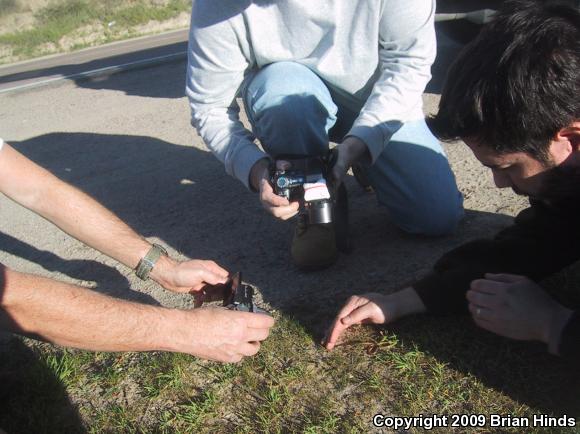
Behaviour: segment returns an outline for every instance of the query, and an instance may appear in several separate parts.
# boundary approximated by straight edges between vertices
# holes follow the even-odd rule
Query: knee
[[[269,65],[261,69],[252,80],[247,89],[248,97],[255,100],[266,97],[273,98],[302,93],[309,93],[322,82],[319,77],[306,66],[293,62],[277,62]]]
[[[267,119],[278,118],[290,123],[316,118],[323,120],[336,113],[336,107],[326,87],[319,77],[305,66],[292,62],[278,62],[270,65],[261,70],[248,86],[246,97],[246,102],[252,112],[253,118],[257,121]]]
[[[254,118],[256,123],[265,123],[279,126],[282,125],[287,126],[291,131],[297,128],[304,127],[305,124],[313,124],[318,126],[323,129],[329,114],[325,107],[315,95],[307,94],[296,94],[292,95],[283,95],[270,99],[269,104],[265,106],[259,111],[254,113]]]
[[[252,82],[246,96],[250,119],[254,132],[268,153],[272,155],[287,154],[316,154],[324,152],[328,146],[328,129],[335,123],[337,109],[330,96],[328,90],[316,75],[303,66],[287,62],[280,64],[274,64],[264,69],[265,75],[256,77],[260,83]]]

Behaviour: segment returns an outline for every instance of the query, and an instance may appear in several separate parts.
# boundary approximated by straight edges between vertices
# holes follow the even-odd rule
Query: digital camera
[[[300,212],[307,215],[309,224],[327,224],[333,222],[333,206],[332,187],[328,181],[329,165],[326,158],[318,157],[297,158],[293,157],[278,157],[278,161],[283,160],[290,164],[290,169],[279,169],[276,161],[271,170],[271,182],[276,194],[291,201],[298,201],[300,205]]]
[[[254,287],[242,283],[242,277],[241,272],[237,272],[229,279],[225,286],[223,296],[223,306],[231,310],[259,313],[263,313],[270,314],[267,311],[257,306],[253,301],[254,293]]]

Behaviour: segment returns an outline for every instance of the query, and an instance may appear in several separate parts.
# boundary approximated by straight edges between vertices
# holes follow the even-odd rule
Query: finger
[[[283,213],[279,218],[282,220],[288,220],[293,217],[299,213],[298,206],[294,207],[291,207],[288,211]]]
[[[244,356],[243,355],[239,353],[235,353],[228,356],[228,358],[223,360],[224,362],[228,363],[232,363],[236,364],[242,361],[242,360]]]
[[[261,200],[264,205],[267,209],[289,206],[290,202],[285,198],[272,193],[273,194],[262,195]]]
[[[286,221],[290,219],[298,214],[298,211],[295,211],[295,212],[288,214],[283,215],[285,216],[280,217],[281,220]]]
[[[227,280],[227,276],[223,276],[215,273],[207,268],[201,268],[197,270],[198,279],[207,284],[213,285],[224,284]],[[194,278],[195,274],[191,277]]]
[[[342,318],[341,322],[348,327],[349,326],[362,323],[363,321],[371,319],[376,312],[373,305],[369,303],[359,307],[343,318]]]
[[[206,260],[202,262],[204,263],[204,264],[209,270],[217,275],[225,277],[227,279],[229,276],[229,272],[225,269],[223,268],[215,262],[210,260]]]
[[[255,328],[268,329],[272,327],[275,323],[275,319],[271,316],[266,314],[249,312],[234,311],[233,313],[241,316],[246,323],[246,327],[251,328]]]
[[[341,309],[327,332],[324,341],[325,345],[328,350],[331,350],[335,345],[343,331],[349,326],[342,323],[342,319],[349,315],[350,313],[367,300],[357,296],[351,296],[347,301]]]
[[[336,317],[337,320],[340,320],[348,315],[360,306],[368,302],[368,299],[358,296],[351,296],[344,305],[339,312]]]
[[[495,281],[486,279],[478,279],[471,282],[470,287],[471,290],[484,293],[493,294],[499,294],[504,293],[509,284],[502,282]]]
[[[499,335],[503,335],[501,332],[502,328],[501,327],[498,323],[480,318],[474,318],[474,321],[478,327]]]
[[[476,305],[489,308],[497,306],[498,302],[498,296],[495,294],[490,294],[485,292],[470,290],[466,292],[466,297],[468,301]]]
[[[261,191],[261,197],[260,195],[261,200],[265,205],[278,207],[281,206],[287,206],[291,203],[284,197],[278,195],[273,192],[272,188],[268,183],[269,191],[265,189]]]
[[[270,211],[275,217],[286,220],[290,218],[298,213],[299,204],[296,202],[294,202],[287,206],[270,207]]]
[[[256,354],[259,350],[260,348],[260,343],[258,342],[247,342],[239,345],[238,344],[237,350],[241,355],[246,356],[252,356]]]
[[[499,282],[512,283],[520,282],[529,279],[526,277],[521,275],[507,274],[500,274],[486,273],[484,278],[491,280]]]
[[[265,340],[269,335],[270,330],[267,328],[247,328],[246,333],[246,340],[252,342],[257,342]]]
[[[332,350],[335,346],[339,339],[341,335],[349,326],[343,324],[342,321],[337,319],[335,320],[330,329],[327,333],[327,335],[324,342],[325,346],[328,350]]]
[[[474,304],[470,302],[468,308],[471,313],[474,320],[485,321],[492,321],[495,317],[495,310]]]

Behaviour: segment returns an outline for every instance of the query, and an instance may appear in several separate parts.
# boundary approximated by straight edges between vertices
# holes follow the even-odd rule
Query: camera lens
[[[325,224],[333,222],[332,215],[332,202],[329,200],[318,200],[316,201],[306,202],[305,206],[308,210],[309,222],[312,224]]]
[[[281,176],[277,178],[276,183],[278,188],[282,189],[288,187],[290,184],[290,182],[288,178],[284,176]]]

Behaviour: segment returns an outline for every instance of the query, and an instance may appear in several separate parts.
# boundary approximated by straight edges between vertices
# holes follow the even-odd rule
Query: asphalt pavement
[[[264,212],[256,195],[226,174],[223,165],[211,154],[190,124],[190,115],[185,90],[186,59],[181,55],[186,41],[170,41],[156,49],[150,46],[151,38],[138,40],[140,58],[127,46],[137,42],[131,41],[23,64],[23,72],[3,67],[2,83],[20,86],[17,91],[0,93],[0,136],[22,153],[61,178],[93,196],[143,235],[168,247],[173,256],[214,259],[230,271],[244,271],[244,279],[258,287],[260,299],[272,308],[287,309],[297,302],[301,307],[336,302],[337,297],[376,288],[395,289],[410,279],[424,274],[442,253],[468,239],[492,234],[512,220],[505,215],[514,215],[526,202],[494,187],[489,174],[462,144],[445,146],[469,211],[455,236],[425,241],[402,233],[389,220],[385,210],[378,206],[374,195],[363,192],[352,179],[348,178],[350,217],[354,254],[341,256],[336,265],[320,273],[301,273],[291,265],[288,248],[294,223],[276,221]],[[165,292],[153,283],[138,281],[130,270],[68,236],[46,221],[0,195],[0,262],[14,269],[92,287],[105,293],[171,307],[190,307],[191,298]],[[463,44],[451,26],[438,26],[439,53],[433,69],[433,78],[424,95],[426,113],[436,110],[440,88],[447,67]],[[65,79],[86,70],[98,70],[174,54],[174,60],[97,76]],[[33,86],[25,80],[46,80],[60,77],[53,85]],[[56,62],[37,69],[36,62]],[[184,38],[185,34],[176,32],[175,37]],[[128,52],[113,51],[127,48]]]
[[[30,88],[69,79],[74,80],[119,72],[129,69],[140,68],[182,59],[186,57],[188,29],[181,29],[156,35],[137,38],[86,49],[71,53],[55,55],[4,66],[0,66],[0,93]]]

